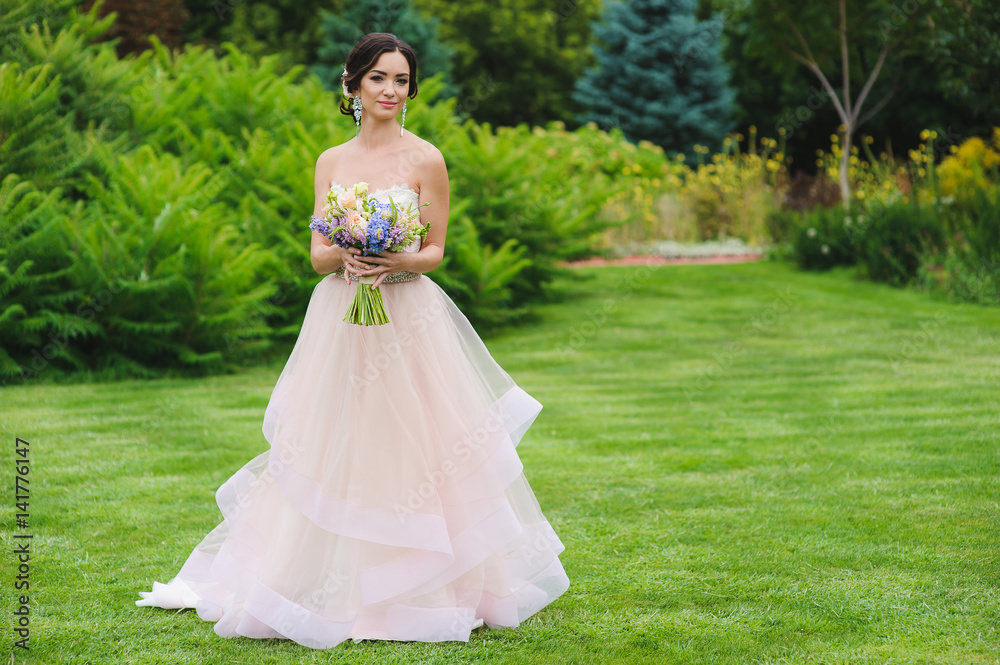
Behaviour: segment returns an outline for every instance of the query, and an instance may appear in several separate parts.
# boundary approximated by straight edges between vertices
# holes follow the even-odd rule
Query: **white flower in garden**
[[[844,225],[846,226],[850,226],[852,222],[852,218],[850,216],[846,216],[844,220]]]
[[[829,246],[825,244],[823,244],[820,249],[822,254],[828,254],[829,252]]]
[[[811,237],[815,237],[816,233],[816,232],[815,228],[809,228],[807,231],[807,236],[811,238]]]

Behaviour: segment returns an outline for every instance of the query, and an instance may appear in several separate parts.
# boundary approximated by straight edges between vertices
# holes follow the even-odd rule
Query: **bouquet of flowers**
[[[418,238],[425,237],[429,226],[424,226],[419,220],[419,207],[408,204],[404,207],[389,198],[388,202],[379,201],[368,193],[368,183],[360,182],[338,194],[332,188],[328,194],[322,217],[312,216],[309,227],[328,237],[334,244],[344,248],[354,247],[362,250],[365,256],[400,251]],[[378,276],[362,276],[350,307],[343,320],[350,323],[365,325],[381,325],[389,322],[379,288],[362,288],[361,284],[374,284]]]

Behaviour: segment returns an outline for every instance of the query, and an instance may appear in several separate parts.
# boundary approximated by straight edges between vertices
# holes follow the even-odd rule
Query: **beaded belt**
[[[383,284],[399,283],[412,281],[420,277],[422,273],[414,273],[405,271],[401,271],[389,274],[383,281]],[[342,266],[332,274],[341,279],[344,277],[344,267]],[[361,276],[351,272],[350,277],[351,281],[359,281]]]

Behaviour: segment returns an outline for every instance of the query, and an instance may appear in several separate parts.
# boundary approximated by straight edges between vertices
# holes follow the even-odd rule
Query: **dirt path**
[[[616,259],[593,258],[577,261],[558,263],[562,267],[619,266],[624,265],[673,265],[696,264],[722,264],[758,261],[765,258],[763,254],[738,254],[734,255],[721,255],[697,257],[673,257],[669,258],[655,255],[632,255]]]

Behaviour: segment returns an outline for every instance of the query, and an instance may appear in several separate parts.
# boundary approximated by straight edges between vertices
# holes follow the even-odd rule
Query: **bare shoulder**
[[[319,156],[316,161],[314,178],[318,197],[321,191],[325,191],[330,188],[337,163],[343,160],[345,153],[343,149],[344,143],[324,150]]]
[[[440,150],[432,143],[413,134],[413,149],[416,154],[420,156],[420,162],[431,170],[435,171],[445,166],[445,160]]]
[[[439,190],[442,186],[447,188],[448,175],[445,160],[440,150],[430,142],[414,135],[414,139],[411,160],[419,164],[417,179],[417,184],[419,191],[432,190]]]
[[[320,154],[317,160],[317,169],[324,168],[328,169],[337,161],[338,157],[343,151],[344,143],[327,149]]]

